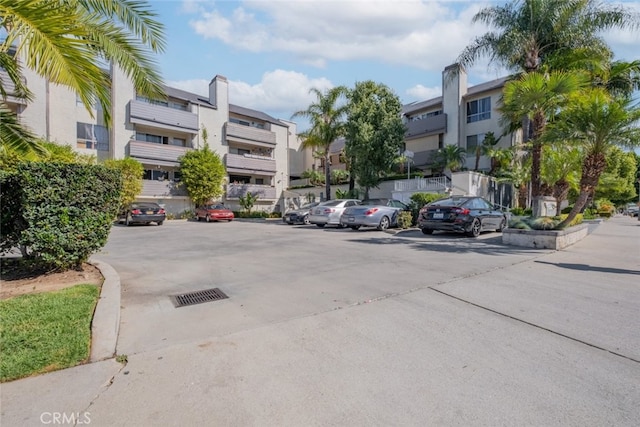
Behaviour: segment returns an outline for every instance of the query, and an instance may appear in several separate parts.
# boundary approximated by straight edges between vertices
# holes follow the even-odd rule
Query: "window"
[[[440,133],[442,134],[438,134],[438,149],[440,149],[444,148],[444,134]]]
[[[250,154],[250,150],[244,149],[242,149],[238,148],[237,150],[239,155],[243,155],[248,154],[246,155]]]
[[[478,135],[473,135],[467,136],[467,153],[475,155],[476,147],[477,149],[478,145],[481,145],[484,140],[485,136],[485,134],[476,134]]]
[[[486,120],[491,118],[491,97],[487,97],[477,100],[467,102],[467,123],[478,122],[476,121]]]
[[[180,182],[182,178],[182,175],[180,171],[174,171],[173,174],[173,180],[176,182]]]
[[[172,138],[172,145],[178,146],[185,147],[187,146],[187,142],[186,139],[182,138],[174,138],[176,137]]]
[[[246,184],[250,183],[250,176],[233,175],[229,175],[229,182],[233,184]]]
[[[169,139],[167,136],[163,136],[143,133],[139,132],[136,132],[136,140],[139,141],[154,143],[167,145],[169,143]]]
[[[159,181],[168,180],[169,178],[169,172],[164,170],[158,169],[146,169],[144,170],[143,179],[146,180],[161,180]]]
[[[109,132],[107,128],[99,125],[77,122],[77,148],[94,149],[102,151],[109,151]]]
[[[264,185],[264,179],[262,178],[256,178],[255,180],[255,184],[260,185]]]
[[[177,101],[163,100],[153,100],[149,98],[137,95],[136,100],[144,102],[152,105],[156,105],[170,108],[183,111],[188,111],[188,104],[176,102]]]

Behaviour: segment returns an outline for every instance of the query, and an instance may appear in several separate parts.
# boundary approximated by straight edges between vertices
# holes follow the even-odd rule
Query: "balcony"
[[[145,197],[158,197],[187,196],[187,193],[183,186],[176,182],[167,180],[162,181],[156,180],[143,180],[143,188],[140,196]]]
[[[398,180],[394,181],[394,191],[410,191],[433,192],[442,192],[451,187],[451,182],[449,178],[445,176],[440,177],[430,178],[422,178],[406,180]]]
[[[236,123],[226,122],[225,127],[226,139],[231,141],[244,143],[252,145],[272,147],[276,144],[276,134],[270,131],[253,127],[242,125]]]
[[[258,201],[263,200],[277,200],[275,187],[266,185],[244,184],[228,184],[226,191],[226,199],[238,199],[248,193],[258,196]]]
[[[153,143],[131,140],[128,145],[128,155],[135,158],[153,160],[175,162],[177,167],[179,162],[178,158],[191,149],[192,148],[170,145]]]
[[[16,90],[15,85],[9,77],[8,73],[0,68],[0,83],[4,89],[7,95],[7,99],[6,100],[7,104],[27,105],[27,100],[21,97],[16,97]],[[26,85],[26,79],[22,78],[23,83]]]
[[[406,124],[407,128],[405,135],[405,139],[411,139],[433,135],[447,132],[447,114],[439,114],[441,115],[432,116],[417,120],[411,121]]]
[[[225,155],[225,165],[227,169],[227,172],[236,173],[267,175],[274,175],[276,171],[276,160],[268,157],[247,154],[241,155],[229,153]]]
[[[190,133],[197,134],[199,129],[198,124],[198,116],[194,113],[158,105],[154,105],[143,101],[132,99],[129,103],[128,109],[129,113],[129,121],[132,123]]]

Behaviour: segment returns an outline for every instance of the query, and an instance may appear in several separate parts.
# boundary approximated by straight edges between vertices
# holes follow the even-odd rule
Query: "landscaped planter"
[[[527,247],[541,249],[548,249],[561,250],[579,241],[588,235],[588,225],[584,224],[580,224],[563,230],[528,230],[507,228],[503,230],[502,239],[503,244],[515,246]]]

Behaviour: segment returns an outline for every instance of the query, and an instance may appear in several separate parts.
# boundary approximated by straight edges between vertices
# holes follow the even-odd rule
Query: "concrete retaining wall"
[[[587,236],[588,232],[588,227],[585,223],[562,230],[524,230],[507,228],[503,231],[502,238],[503,244],[517,246],[544,249],[550,249],[561,250],[577,242]]]

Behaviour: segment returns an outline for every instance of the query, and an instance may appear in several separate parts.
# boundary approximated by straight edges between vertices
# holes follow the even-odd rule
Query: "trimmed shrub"
[[[93,165],[50,163],[24,163],[19,165],[15,173],[3,175],[0,184],[2,201],[1,248],[3,252],[19,247],[24,258],[30,258],[49,270],[62,270],[79,267],[93,253],[105,245],[114,219],[117,214],[121,195],[122,179],[120,172],[103,166]]]
[[[407,211],[403,211],[399,213],[398,220],[398,226],[403,229],[407,229],[411,227],[412,226],[413,218],[412,212]]]
[[[413,193],[410,198],[411,202],[407,205],[411,211],[412,217],[412,225],[416,225],[420,209],[427,204],[440,199],[447,197],[447,194],[433,193]]]

